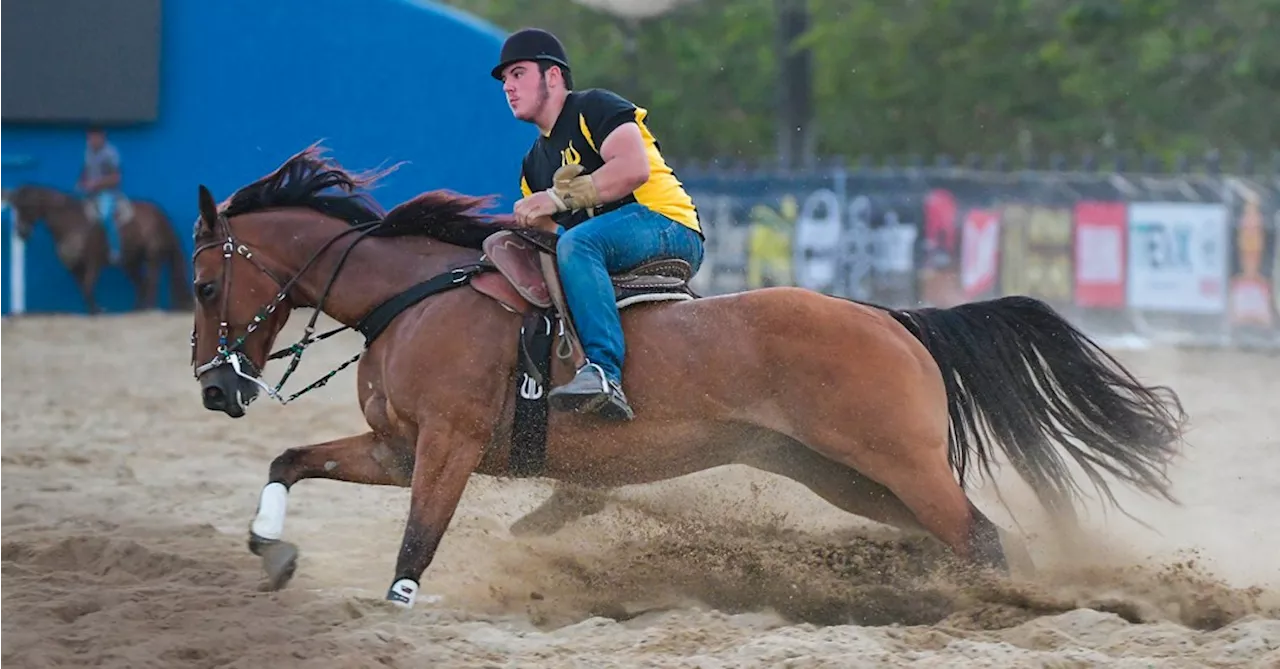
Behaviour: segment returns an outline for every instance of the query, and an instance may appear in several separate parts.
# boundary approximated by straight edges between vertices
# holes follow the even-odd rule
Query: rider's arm
[[[632,121],[619,126],[607,135],[600,147],[600,154],[604,161],[603,165],[592,173],[591,177],[602,201],[607,202],[617,200],[630,194],[645,183],[649,179],[650,171],[649,161],[644,141],[637,124]]]
[[[582,121],[605,164],[593,172],[591,177],[601,200],[605,202],[617,200],[630,194],[646,182],[651,174],[646,145],[637,122],[637,106],[624,98],[607,90],[595,89],[588,93],[582,108]]]

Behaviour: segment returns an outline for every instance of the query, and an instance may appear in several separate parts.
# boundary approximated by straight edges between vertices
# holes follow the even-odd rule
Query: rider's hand
[[[515,203],[513,213],[517,223],[523,226],[529,226],[536,223],[538,218],[550,216],[560,210],[557,204],[546,191],[540,191],[522,199]]]

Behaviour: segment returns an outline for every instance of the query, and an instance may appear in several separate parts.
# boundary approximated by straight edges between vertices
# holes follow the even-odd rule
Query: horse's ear
[[[200,222],[208,231],[213,231],[218,217],[217,206],[212,194],[210,190],[204,185],[200,183],[198,196],[199,202]]]

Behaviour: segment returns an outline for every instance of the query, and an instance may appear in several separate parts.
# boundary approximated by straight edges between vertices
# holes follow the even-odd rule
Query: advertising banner
[[[1277,309],[1273,306],[1275,277],[1273,267],[1277,241],[1272,219],[1280,216],[1280,203],[1274,192],[1258,184],[1242,179],[1228,179],[1226,185],[1227,198],[1231,213],[1233,249],[1228,294],[1228,318],[1234,334],[1238,337],[1253,340],[1280,336]]]
[[[997,277],[1000,251],[1000,218],[995,210],[975,208],[967,211],[964,217],[961,232],[961,286],[965,299],[971,300],[983,298],[993,295]]]
[[[1128,206],[1122,202],[1082,201],[1075,205],[1074,212],[1075,304],[1080,307],[1122,309],[1126,299],[1125,276]]]
[[[696,283],[705,295],[785,283],[894,307],[946,307],[1015,293],[1043,300],[1086,332],[1111,336],[1133,335],[1151,342],[1280,347],[1280,188],[1273,181],[1249,177],[1192,175],[1142,176],[1070,173],[1000,174],[959,171],[846,170],[838,167],[785,174],[723,170],[687,178],[708,230],[707,259]]]
[[[1226,310],[1228,258],[1228,214],[1226,205],[1214,203],[1145,202],[1129,204],[1127,297],[1129,306],[1136,309],[1181,313],[1216,314]]]
[[[1021,294],[1041,299],[1053,305],[1061,306],[1071,304],[1073,281],[1072,256],[1073,239],[1072,212],[1068,207],[1014,204],[1004,206],[1001,213],[1002,245],[1000,269],[1001,293],[1006,294]]]

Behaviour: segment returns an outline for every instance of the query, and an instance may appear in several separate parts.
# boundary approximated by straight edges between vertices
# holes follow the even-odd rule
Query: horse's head
[[[24,185],[12,190],[6,189],[3,200],[11,209],[15,224],[15,230],[21,239],[26,240],[34,229],[36,222],[45,217],[53,202],[54,197],[61,195],[54,191],[38,186]]]
[[[199,188],[199,218],[195,225],[195,247],[193,255],[194,292],[196,300],[192,338],[192,364],[201,387],[204,406],[210,410],[223,412],[234,418],[242,417],[248,404],[257,398],[261,385],[261,370],[265,367],[272,343],[287,319],[291,307],[283,295],[285,287],[263,257],[259,257],[236,236],[231,220],[219,210],[209,190],[202,184]]]
[[[193,274],[196,303],[191,344],[193,365],[206,408],[239,418],[260,391],[286,402],[259,378],[269,359],[301,352],[304,342],[271,355],[271,348],[294,306],[312,307],[352,328],[378,304],[414,282],[422,271],[443,272],[478,259],[484,240],[507,221],[481,212],[490,199],[468,197],[445,191],[428,192],[385,213],[366,190],[395,167],[356,175],[323,157],[323,149],[316,144],[290,158],[273,172],[239,189],[220,207],[206,187],[199,187],[199,215],[194,228]],[[361,253],[356,244],[368,237],[413,237],[420,240],[393,261],[387,246]],[[341,271],[347,262],[356,264],[360,270]]]

